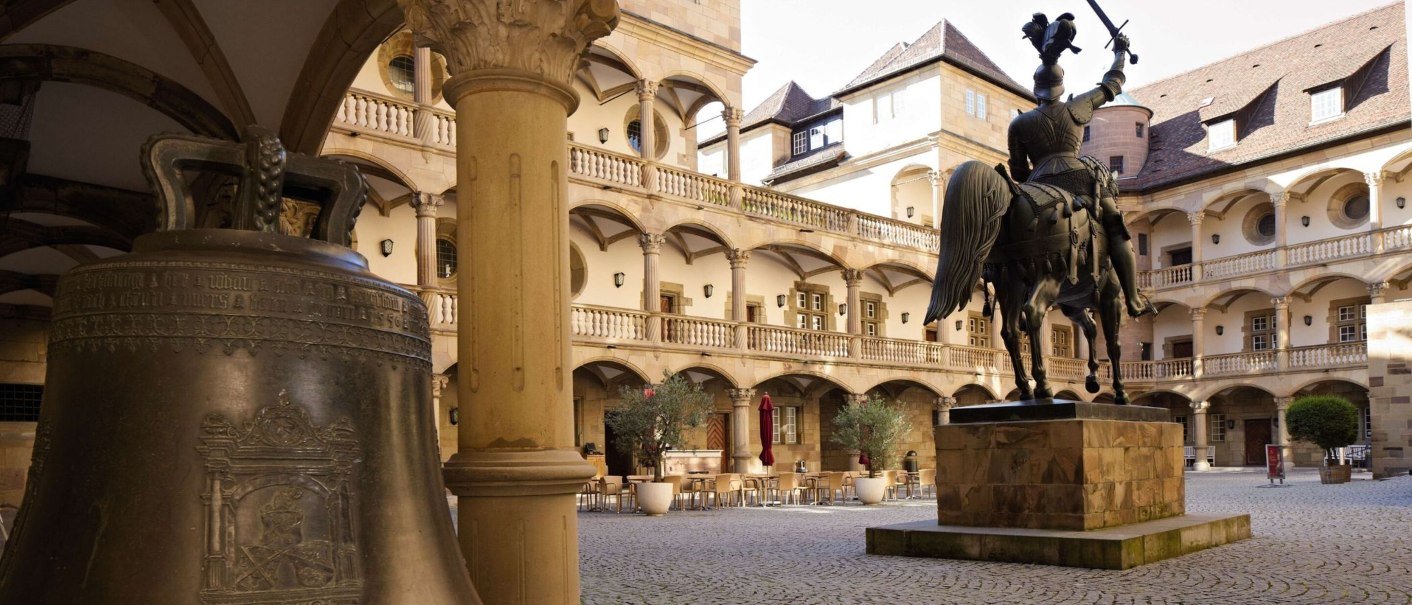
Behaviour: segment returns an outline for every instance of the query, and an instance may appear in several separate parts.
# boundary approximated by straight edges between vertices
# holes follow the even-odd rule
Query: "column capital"
[[[1282,412],[1286,411],[1295,399],[1292,395],[1287,397],[1278,397],[1274,398],[1277,410]]]
[[[419,218],[427,217],[436,218],[440,207],[444,204],[444,197],[441,195],[417,191],[410,194],[410,203],[416,211],[416,216]]]
[[[935,407],[939,410],[948,410],[954,408],[957,402],[955,397],[945,396],[940,396],[935,398]]]
[[[443,389],[449,384],[449,376],[442,374],[433,374],[431,378],[432,380],[432,395],[435,399],[440,397]]]
[[[1210,406],[1209,401],[1206,401],[1194,401],[1189,404],[1194,413],[1199,414],[1205,414],[1208,410]]]
[[[722,116],[725,123],[728,128],[739,128],[745,113],[742,109],[734,107],[726,107],[722,112]]]
[[[751,250],[734,249],[726,251],[726,256],[732,269],[744,268],[751,255]]]
[[[1186,214],[1190,224],[1194,226],[1199,226],[1203,223],[1205,216],[1204,212],[1194,212]]]
[[[1273,297],[1271,302],[1276,311],[1288,311],[1288,301],[1287,297]]]
[[[751,388],[728,389],[728,394],[734,407],[748,406],[755,395],[755,390]]]
[[[1385,296],[1386,293],[1390,286],[1389,282],[1384,281],[1382,282],[1377,282],[1366,285],[1371,298],[1379,298]]]
[[[619,21],[618,3],[613,0],[454,0],[396,0],[403,10],[407,26],[415,33],[418,45],[429,46],[444,56],[453,75],[461,75],[480,70],[509,70],[533,74],[553,84],[568,88],[586,50],[594,40],[608,35]]]
[[[1280,209],[1284,208],[1291,199],[1293,197],[1291,193],[1285,190],[1278,190],[1269,192],[1269,196],[1272,204],[1275,208]]]
[[[660,254],[661,248],[665,241],[665,235],[661,234],[647,233],[642,233],[639,237],[639,244],[645,254]]]
[[[1380,186],[1385,176],[1384,172],[1380,170],[1364,173],[1364,179],[1366,184],[1370,187],[1375,187]]]
[[[1189,312],[1190,316],[1193,321],[1200,321],[1204,320],[1204,316],[1207,310],[1203,307],[1204,308],[1198,308],[1190,309]]]
[[[659,83],[649,80],[638,80],[636,84],[636,91],[639,102],[653,101],[657,93],[659,87]]]
[[[941,180],[941,173],[937,170],[934,169],[927,172],[927,176],[930,186],[936,186]]]
[[[860,285],[864,275],[864,271],[859,269],[842,269],[842,278],[848,288],[855,288]]]

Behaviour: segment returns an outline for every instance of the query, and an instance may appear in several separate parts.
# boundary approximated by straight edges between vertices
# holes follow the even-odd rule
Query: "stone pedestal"
[[[1022,562],[1122,569],[1249,537],[1249,516],[1185,518],[1182,431],[1165,409],[1056,400],[1042,400],[953,408],[949,424],[936,427],[938,524],[909,524],[868,529],[868,553]]]

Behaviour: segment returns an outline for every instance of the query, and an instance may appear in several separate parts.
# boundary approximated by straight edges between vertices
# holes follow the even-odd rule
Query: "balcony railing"
[[[716,348],[735,348],[735,323],[723,321],[682,316],[664,315],[663,320],[663,340],[667,343]]]
[[[1366,342],[1358,342],[1320,345],[1290,348],[1289,353],[1289,368],[1294,369],[1325,369],[1329,368],[1366,365],[1368,360]]]
[[[940,366],[946,359],[946,346],[933,342],[865,337],[861,339],[862,355],[863,360],[916,365]]]
[[[1213,376],[1268,373],[1279,370],[1275,351],[1248,352],[1203,356],[1202,361],[1203,372],[1207,376]]]
[[[749,350],[756,353],[779,354],[798,356],[844,358],[849,357],[849,343],[852,335],[846,334],[757,325],[750,325],[747,329]]]
[[[457,297],[454,291],[445,289],[414,287],[419,296],[427,307],[430,329],[434,331],[455,331],[457,323]]]
[[[1372,252],[1372,242],[1373,234],[1366,232],[1287,246],[1287,266],[1296,266],[1322,263],[1367,255]]]
[[[1302,267],[1370,256],[1380,251],[1395,251],[1412,249],[1412,225],[1401,225],[1375,231],[1355,233],[1338,237],[1289,245],[1284,248],[1284,267]],[[1268,249],[1229,257],[1201,260],[1201,279],[1218,280],[1280,269],[1278,249]],[[1191,264],[1140,272],[1139,287],[1156,289],[1191,284],[1193,280]]]
[[[645,341],[648,314],[644,312],[604,307],[592,307],[584,305],[576,305],[572,308],[571,329],[574,337],[583,337],[616,341]]]
[[[335,115],[334,126],[409,142],[418,142],[419,123],[423,121],[428,144],[454,148],[456,139],[456,122],[454,114],[369,92],[352,90],[344,98]]]
[[[1205,279],[1219,279],[1239,275],[1270,270],[1275,268],[1275,250],[1262,250],[1254,252],[1223,258],[1216,259],[1203,263],[1203,275]]]

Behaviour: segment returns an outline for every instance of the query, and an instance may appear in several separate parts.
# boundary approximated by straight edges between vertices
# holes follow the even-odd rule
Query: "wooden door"
[[[1177,359],[1193,357],[1194,349],[1192,341],[1178,341],[1172,343],[1172,357]]]
[[[1248,419],[1244,421],[1245,447],[1245,465],[1265,465],[1265,446],[1272,442],[1271,420],[1267,418],[1260,419]]]
[[[730,445],[729,413],[713,413],[708,416],[707,430],[706,449],[711,450],[721,450],[721,471],[725,472],[729,467],[731,444]]]
[[[609,410],[605,415],[605,441],[603,450],[607,466],[608,474],[620,476],[634,474],[633,455],[620,450],[616,443],[617,439],[613,429],[606,419],[617,412]]]

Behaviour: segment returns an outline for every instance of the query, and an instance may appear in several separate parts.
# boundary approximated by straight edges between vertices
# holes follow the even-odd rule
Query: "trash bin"
[[[918,472],[918,467],[917,452],[913,450],[909,450],[905,455],[903,461],[903,469],[910,473],[914,473]]]

